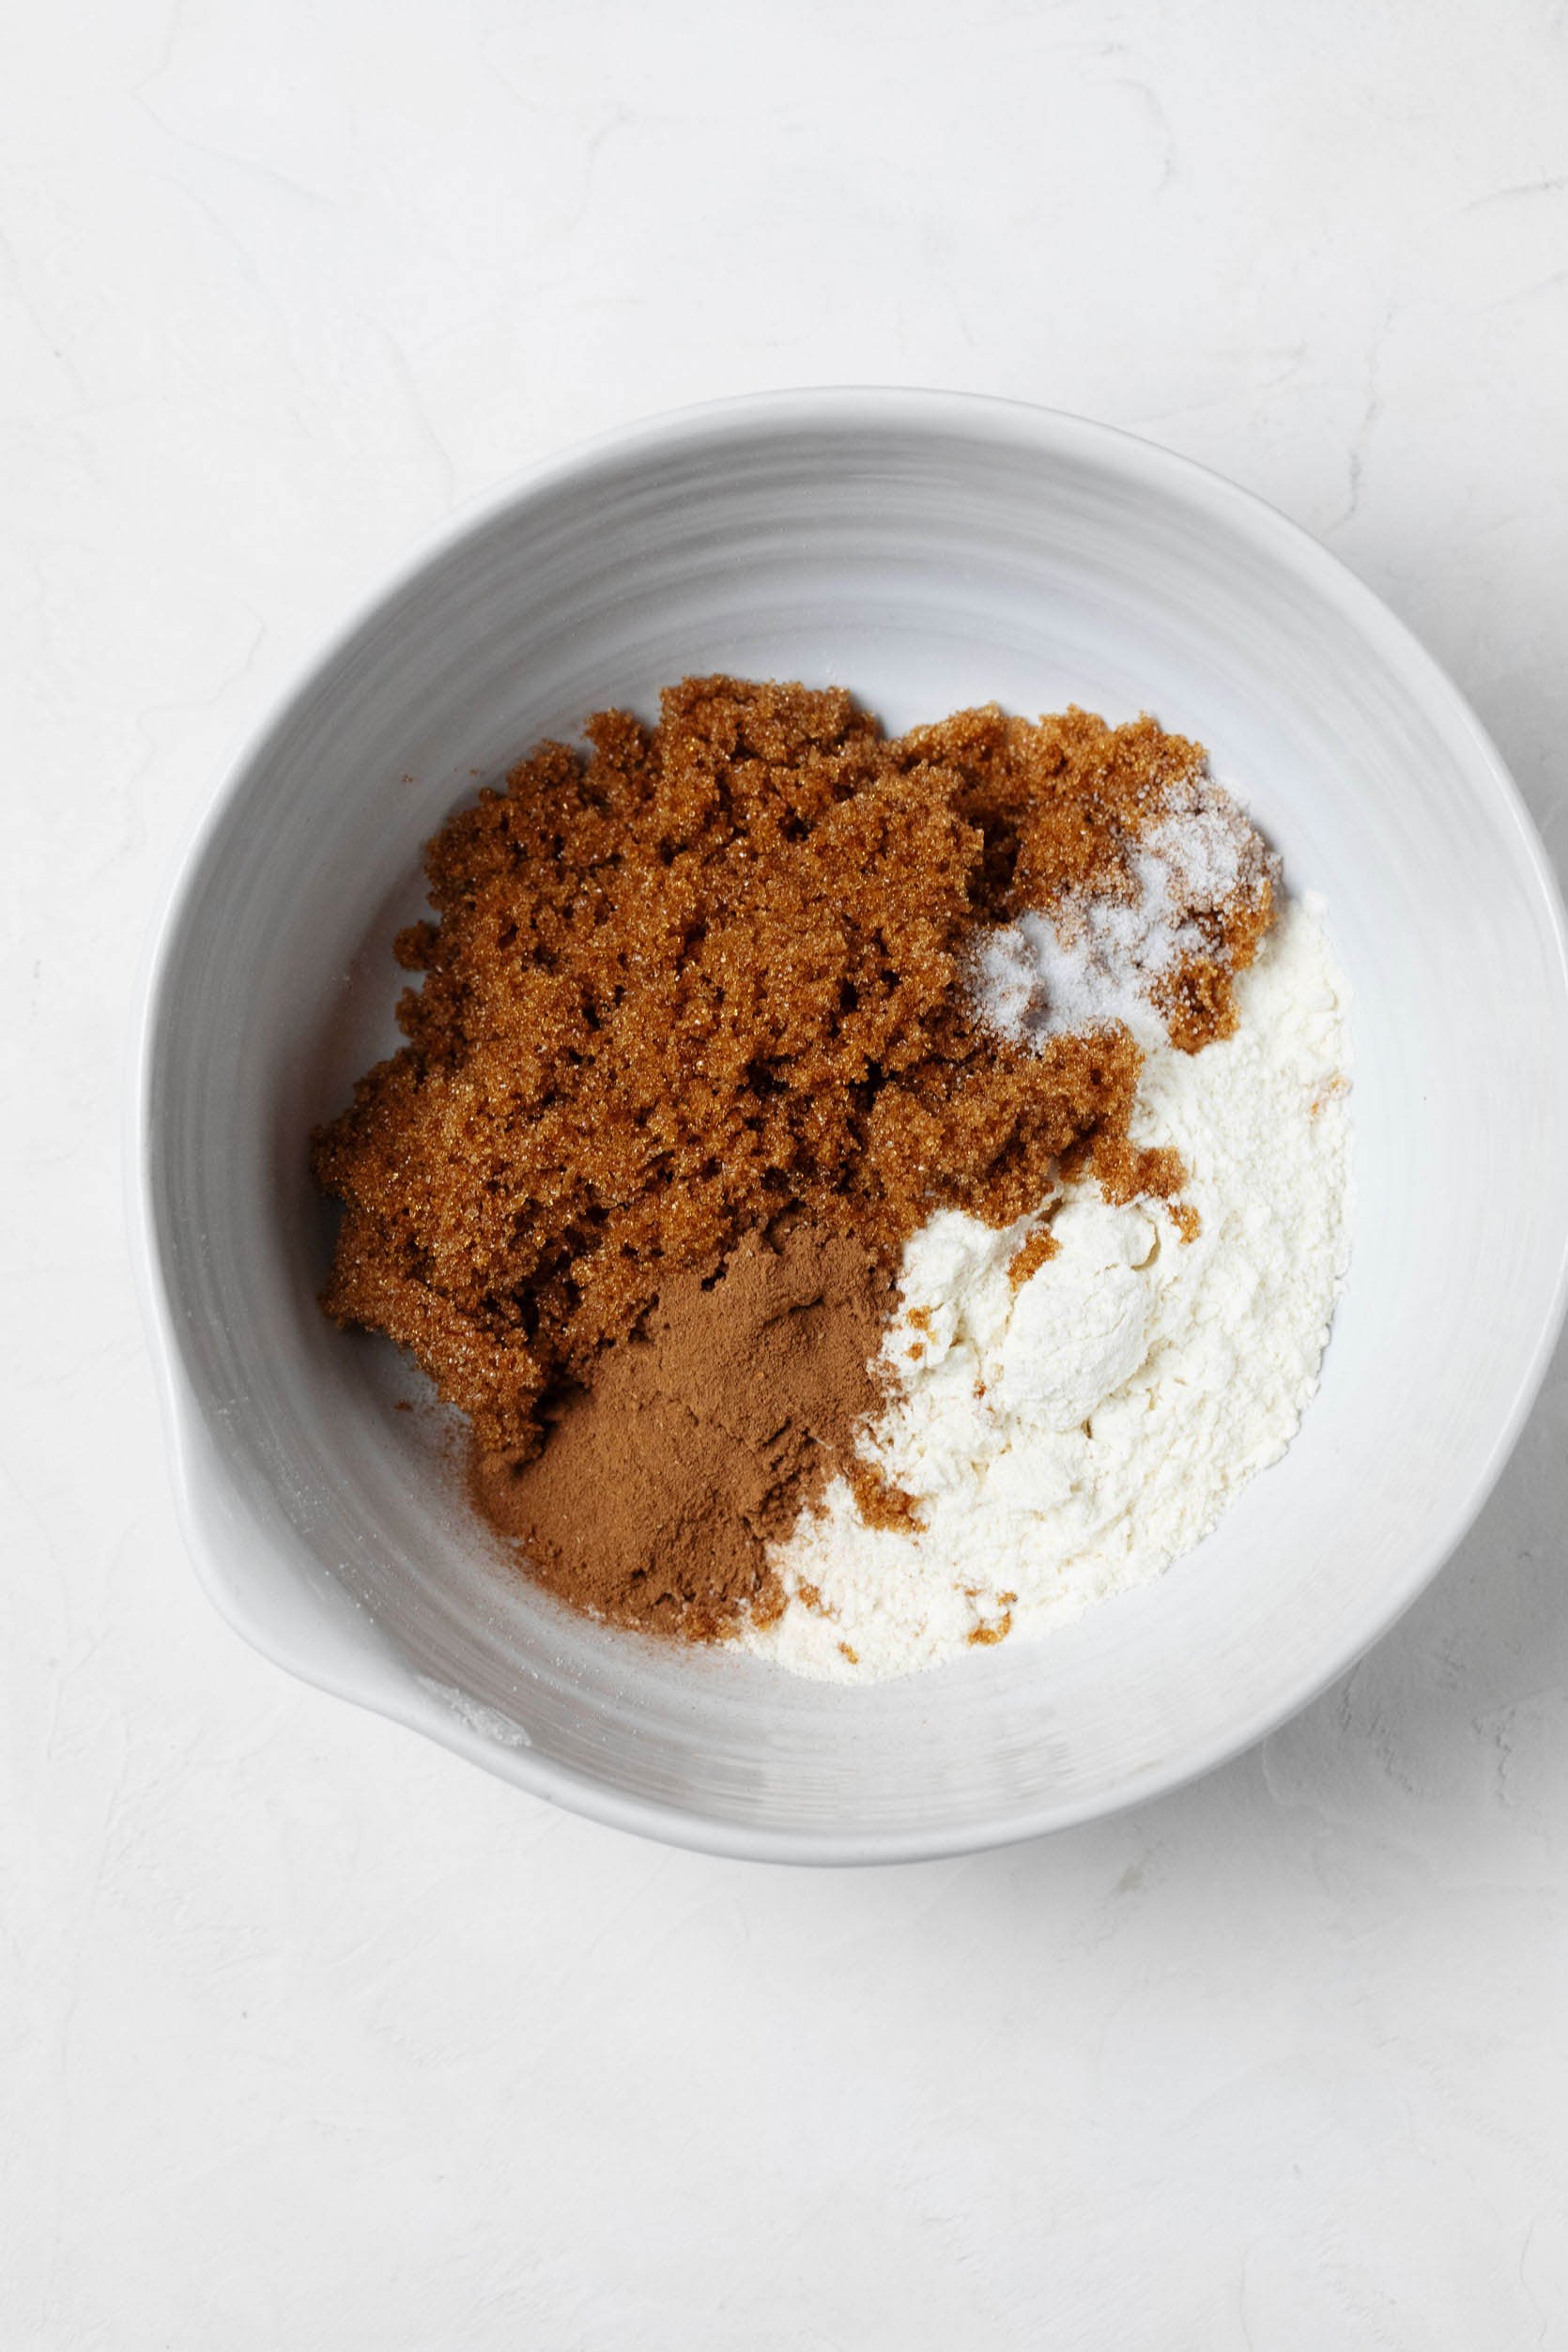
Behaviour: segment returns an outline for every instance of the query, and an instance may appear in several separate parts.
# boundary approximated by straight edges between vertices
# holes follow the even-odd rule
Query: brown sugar
[[[1129,1142],[1142,1055],[1125,1028],[1009,1043],[978,1021],[961,979],[976,930],[1071,891],[1127,889],[1135,840],[1202,768],[1202,749],[1144,719],[1118,729],[1078,710],[1034,724],[982,708],[889,740],[846,693],[709,677],[666,690],[656,730],[612,710],[588,722],[589,754],[547,743],[452,819],[425,853],[434,919],[399,935],[397,960],[423,978],[397,1008],[407,1045],[359,1082],[351,1107],[314,1138],[314,1169],[344,1210],[324,1306],[338,1321],[385,1331],[408,1349],[475,1431],[484,1507],[524,1540],[535,1574],[605,1614],[708,1635],[776,1602],[762,1554],[846,1453],[849,1420],[873,1401],[835,1347],[842,1413],[816,1403],[770,1417],[768,1386],[785,1376],[772,1348],[730,1366],[735,1394],[722,1415],[696,1412],[675,1377],[720,1337],[703,1319],[783,1279],[804,1250],[849,1249],[877,1312],[835,1310],[869,1363],[905,1239],[939,1207],[961,1208],[996,1226],[1038,1210],[1062,1174],[1090,1173],[1112,1200],[1180,1192],[1180,1161]],[[1207,918],[1214,949],[1174,975],[1167,1018],[1192,1049],[1233,1021],[1228,981],[1257,943],[1221,909]],[[623,1525],[609,1498],[624,1485],[659,1500],[656,1529]],[[722,1453],[743,1427],[762,1457],[749,1485]],[[691,1487],[678,1504],[663,1466]]]
[[[1007,1269],[1009,1285],[1016,1291],[1023,1286],[1041,1265],[1059,1253],[1060,1246],[1047,1225],[1027,1236],[1011,1259]]]
[[[919,1531],[922,1524],[915,1499],[894,1483],[877,1463],[856,1454],[844,1463],[844,1472],[861,1519],[868,1527],[909,1535]]]

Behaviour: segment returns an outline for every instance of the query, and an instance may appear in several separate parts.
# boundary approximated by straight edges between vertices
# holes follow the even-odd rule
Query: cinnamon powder
[[[475,1499],[495,1527],[518,1541],[541,1581],[606,1618],[706,1639],[724,1635],[744,1610],[764,1621],[782,1606],[783,1595],[766,1561],[766,1545],[786,1537],[836,1468],[851,1468],[853,1437],[880,1401],[870,1366],[893,1296],[889,1277],[853,1239],[802,1223],[776,1241],[749,1235],[711,1278],[687,1269],[669,1277],[641,1333],[607,1353],[592,1387],[570,1391],[549,1407],[544,1450],[521,1456],[476,1453],[471,1471]]]

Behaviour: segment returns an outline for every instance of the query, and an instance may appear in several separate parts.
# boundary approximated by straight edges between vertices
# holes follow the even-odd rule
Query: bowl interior
[[[1122,436],[992,405],[869,394],[743,405],[643,430],[545,474],[456,535],[382,600],[314,672],[233,779],[178,892],[149,1004],[144,1164],[149,1239],[170,1351],[186,1504],[208,1578],[229,1614],[297,1669],[418,1722],[518,1778],[622,1821],[737,1850],[841,1855],[949,1851],[1098,1811],[1218,1759],[1311,1695],[1414,1594],[1476,1509],[1537,1379],[1560,1295],[1568,1179],[1563,950],[1552,891],[1510,788],[1457,698],[1383,608],[1292,529],[1227,486]],[[1253,1483],[1210,1540],[1150,1589],[1110,1603],[1042,1645],[1007,1644],[931,1673],[858,1691],[797,1682],[741,1657],[676,1652],[578,1622],[500,1566],[454,1497],[439,1415],[397,1411],[423,1387],[388,1345],[330,1330],[315,1306],[331,1230],[305,1174],[305,1136],[393,1036],[392,932],[420,910],[419,848],[454,805],[544,735],[576,736],[588,711],[614,700],[651,714],[662,681],[712,669],[848,683],[894,729],[992,698],[1031,715],[1076,700],[1119,719],[1144,709],[1197,738],[1284,855],[1289,887],[1321,889],[1353,993],[1357,1217],[1354,1263],[1315,1401],[1287,1458]]]

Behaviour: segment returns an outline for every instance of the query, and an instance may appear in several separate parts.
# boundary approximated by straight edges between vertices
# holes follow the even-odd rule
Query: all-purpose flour
[[[1160,1204],[1109,1207],[1091,1182],[1070,1188],[1050,1219],[1057,1252],[1015,1290],[1007,1273],[1035,1220],[997,1232],[959,1212],[937,1215],[905,1246],[901,1309],[884,1341],[885,1367],[899,1391],[864,1449],[919,1506],[920,1535],[868,1529],[841,1480],[773,1557],[792,1600],[780,1621],[743,1637],[748,1648],[802,1673],[850,1680],[899,1674],[964,1652],[973,1643],[1038,1635],[1116,1591],[1148,1580],[1206,1535],[1240,1485],[1284,1452],[1312,1394],[1348,1253],[1349,1141],[1345,987],[1325,937],[1320,901],[1288,901],[1253,966],[1237,980],[1237,1034],[1191,1055],[1161,1043],[1148,1049],[1132,1140],[1179,1151],[1202,1231],[1188,1244]]]

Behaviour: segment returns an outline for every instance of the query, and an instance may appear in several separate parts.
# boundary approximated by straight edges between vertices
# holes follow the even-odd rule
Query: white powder
[[[974,978],[980,1009],[992,1027],[1016,1041],[1038,1044],[1049,1037],[1122,1022],[1146,1048],[1163,1034],[1148,992],[1188,957],[1214,953],[1196,918],[1234,904],[1254,905],[1279,869],[1234,800],[1205,772],[1173,789],[1165,814],[1138,840],[1128,862],[1133,895],[1124,899],[1103,892],[1065,895],[1049,911],[1030,912],[987,934],[976,952]]]
[[[865,1449],[919,1504],[920,1536],[866,1528],[842,1480],[772,1558],[792,1599],[779,1622],[743,1637],[748,1648],[801,1673],[853,1680],[901,1673],[964,1652],[976,1635],[1036,1636],[1076,1616],[1097,1599],[1152,1577],[1206,1535],[1240,1485],[1284,1452],[1312,1394],[1347,1257],[1349,1211],[1345,992],[1323,930],[1320,900],[1288,903],[1253,967],[1235,982],[1240,1019],[1236,1036],[1187,1056],[1163,1042],[1148,1047],[1132,1140],[1178,1150],[1203,1226],[1189,1245],[1158,1204],[1109,1207],[1090,1182],[1068,1187],[1050,1224],[1059,1249],[1015,1292],[1007,1272],[1034,1220],[998,1233],[959,1212],[937,1215],[905,1247],[901,1307],[884,1349],[901,1391]]]

